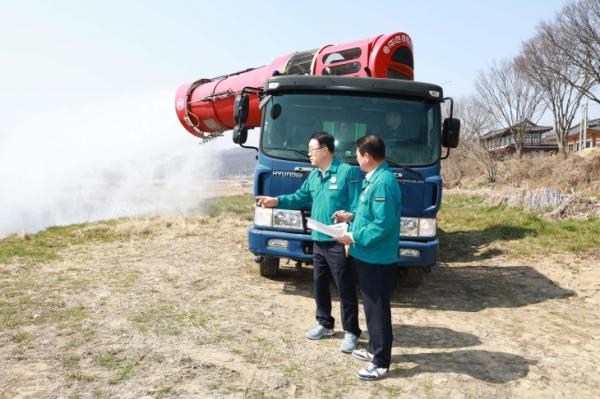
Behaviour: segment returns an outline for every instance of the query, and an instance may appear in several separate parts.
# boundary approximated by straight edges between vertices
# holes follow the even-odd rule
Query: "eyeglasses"
[[[319,147],[313,148],[308,148],[308,149],[307,153],[310,154],[316,151],[317,150],[324,148],[323,146]]]

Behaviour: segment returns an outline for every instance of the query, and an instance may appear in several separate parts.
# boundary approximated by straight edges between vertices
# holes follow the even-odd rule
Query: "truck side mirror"
[[[247,132],[248,130],[245,126],[248,117],[249,107],[249,96],[246,94],[240,94],[236,96],[234,104],[233,114],[236,125],[233,130],[233,143],[241,145],[245,143],[247,139]]]
[[[442,145],[447,148],[456,148],[459,143],[460,120],[456,118],[446,118],[443,123],[442,136]]]
[[[238,125],[236,125],[233,130],[233,136],[232,134],[233,142],[236,144],[244,144],[247,140],[248,130],[246,127],[242,127]]]
[[[244,125],[247,121],[249,109],[249,96],[246,94],[240,94],[236,96],[234,104],[234,118],[235,122],[239,125]]]

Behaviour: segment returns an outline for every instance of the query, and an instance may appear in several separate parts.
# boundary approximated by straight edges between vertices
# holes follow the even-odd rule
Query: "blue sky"
[[[564,0],[522,1],[441,1],[419,2],[385,1],[352,4],[340,1],[294,3],[278,1],[247,2],[225,1],[147,1],[143,2],[123,1],[24,1],[0,5],[0,31],[3,64],[0,82],[3,89],[68,90],[145,90],[173,88],[180,82],[203,76],[213,76],[252,66],[264,65],[280,55],[329,43],[340,43],[402,30],[412,36],[415,47],[416,79],[443,84],[449,94],[459,96],[470,93],[474,76],[496,59],[517,54],[521,41],[531,37],[538,22],[552,17],[565,4]]]
[[[179,83],[270,63],[277,56],[330,43],[341,43],[401,30],[411,35],[414,45],[416,79],[441,84],[447,95],[458,97],[472,93],[473,79],[494,60],[517,55],[522,41],[532,36],[538,23],[553,17],[564,4],[565,0],[447,1],[411,2],[403,1],[384,1],[352,4],[346,1],[304,2],[265,1],[257,2],[227,1],[101,1],[24,1],[3,2],[0,6],[0,50],[3,54],[0,69],[0,87],[2,94],[0,114],[7,123],[11,116],[21,116],[32,92],[42,98],[53,97],[52,106],[66,106],[83,92],[91,102],[97,96],[174,90]]]
[[[326,2],[242,1],[66,1],[3,0],[0,4],[0,208],[0,234],[3,222],[18,209],[22,215],[12,226],[32,218],[27,209],[37,208],[52,216],[45,224],[70,222],[77,219],[56,216],[56,207],[65,205],[64,190],[93,181],[124,170],[140,178],[134,185],[151,178],[143,173],[158,160],[174,154],[206,159],[214,149],[232,146],[230,136],[202,146],[178,124],[173,108],[174,93],[179,84],[203,77],[212,77],[255,66],[268,64],[277,57],[294,51],[357,40],[402,30],[413,38],[416,79],[443,85],[446,95],[457,97],[472,94],[475,77],[495,60],[517,55],[522,42],[532,36],[538,23],[553,17],[565,4],[565,0],[443,1],[416,2],[396,1],[351,2],[330,0]],[[191,174],[189,182],[179,175],[181,185],[198,183]],[[90,193],[76,200],[81,203],[94,198]],[[110,212],[88,218],[113,216]],[[589,117],[600,116],[593,108]]]

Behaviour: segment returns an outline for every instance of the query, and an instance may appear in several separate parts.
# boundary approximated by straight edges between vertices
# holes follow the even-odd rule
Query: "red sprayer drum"
[[[261,88],[266,80],[275,75],[296,75],[301,74],[339,76],[369,77],[414,80],[412,41],[407,34],[399,32],[339,45],[326,45],[318,49],[297,52],[277,58],[269,65],[242,71],[210,79],[200,79],[194,82],[181,85],[177,91],[175,101],[176,113],[183,126],[193,135],[204,139],[235,127],[233,117],[234,98],[245,87]],[[255,127],[260,125],[260,117],[259,100],[257,96],[251,96],[247,127]]]

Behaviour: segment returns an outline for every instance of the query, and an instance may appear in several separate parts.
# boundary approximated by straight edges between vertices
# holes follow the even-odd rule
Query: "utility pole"
[[[587,140],[588,114],[588,99],[587,95],[584,99],[584,105],[582,119],[582,131],[583,145],[583,149],[587,148],[586,147]]]
[[[588,101],[589,97],[588,97],[587,93],[584,93],[584,102],[582,112],[582,120],[580,125],[579,146],[579,151],[580,151],[586,148],[587,134],[587,130],[588,108]],[[581,74],[585,82],[587,79],[587,74],[585,70]]]
[[[588,103],[588,99],[587,95],[584,99],[584,103],[582,109],[582,119],[580,124],[579,137],[579,151],[583,150],[585,147],[587,139],[587,125]]]

